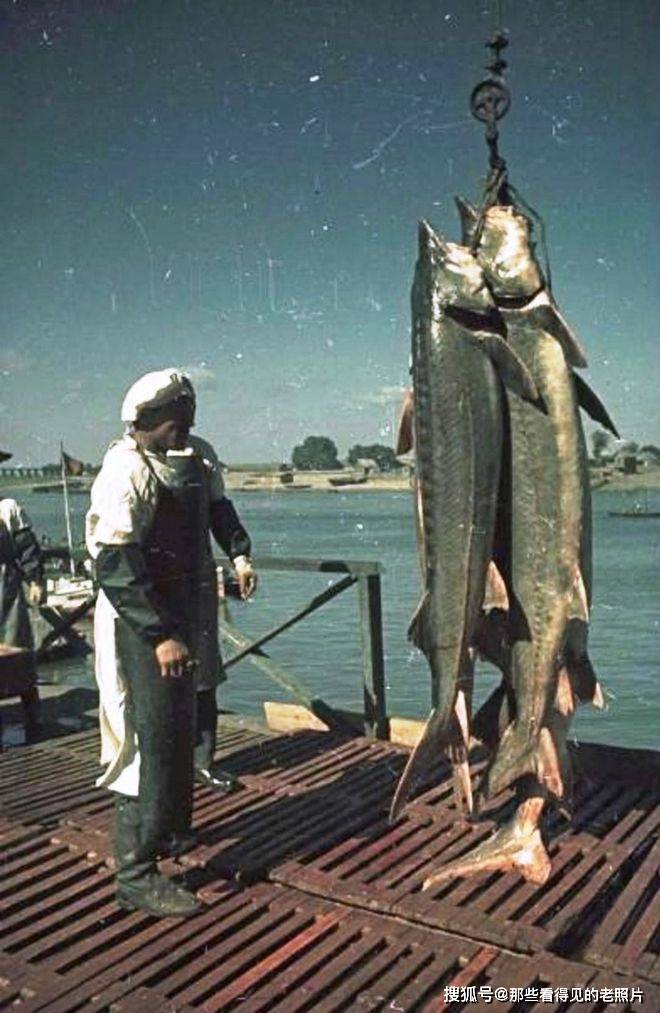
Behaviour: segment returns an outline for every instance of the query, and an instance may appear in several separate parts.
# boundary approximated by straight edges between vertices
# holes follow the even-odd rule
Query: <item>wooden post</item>
[[[359,576],[359,591],[362,649],[365,735],[381,739],[387,739],[387,719],[385,690],[380,575]]]

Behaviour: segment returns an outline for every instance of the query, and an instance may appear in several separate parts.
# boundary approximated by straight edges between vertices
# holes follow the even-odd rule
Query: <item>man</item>
[[[159,916],[188,916],[201,906],[193,894],[157,873],[157,856],[181,852],[191,845],[192,792],[196,683],[199,687],[202,763],[208,772],[215,741],[215,686],[220,674],[217,625],[217,578],[210,547],[209,530],[234,562],[242,595],[249,598],[257,583],[249,557],[250,540],[224,490],[218,459],[209,444],[189,435],[195,416],[195,394],[189,379],[172,368],[143,375],[129,390],[122,405],[122,420],[128,425],[125,436],[109,448],[93,488],[87,520],[87,546],[95,563],[99,592],[95,616],[96,674],[100,692],[101,762],[109,765],[99,782],[116,792],[115,850],[118,903],[128,909],[141,908]]]
[[[23,585],[27,583],[27,599],[32,606],[39,606],[45,599],[45,587],[42,558],[39,545],[26,512],[13,498],[0,497],[0,642],[33,651],[34,641]],[[38,740],[41,730],[39,709],[40,705],[36,679],[36,671],[33,666],[20,695],[23,708],[26,743]],[[8,460],[13,455],[0,451],[0,461]]]

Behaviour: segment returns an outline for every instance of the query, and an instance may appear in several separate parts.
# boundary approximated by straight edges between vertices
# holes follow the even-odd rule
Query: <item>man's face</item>
[[[169,450],[181,450],[186,447],[190,430],[190,424],[179,420],[172,419],[163,422],[151,431],[152,445],[155,450],[165,452]]]
[[[183,398],[148,414],[145,412],[145,418],[139,422],[137,427],[142,433],[142,442],[151,449],[158,452],[166,452],[170,450],[183,450],[187,445],[189,434],[194,421],[194,405],[190,399]]]

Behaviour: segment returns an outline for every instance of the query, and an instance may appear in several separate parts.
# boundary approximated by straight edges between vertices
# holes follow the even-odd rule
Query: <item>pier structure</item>
[[[200,838],[193,852],[162,867],[197,891],[205,906],[201,914],[184,922],[120,910],[115,903],[110,834],[113,805],[110,793],[93,785],[98,774],[98,733],[92,722],[77,733],[52,724],[50,739],[0,754],[0,1008],[57,1013],[80,1011],[261,1010],[297,1011],[430,1010],[615,1010],[660,1008],[658,861],[660,854],[660,753],[582,743],[571,748],[576,781],[572,814],[551,811],[544,823],[553,873],[543,886],[527,883],[516,873],[486,873],[421,890],[427,876],[488,837],[511,798],[505,792],[479,820],[469,821],[456,807],[449,767],[441,760],[402,818],[391,826],[386,815],[398,779],[419,726],[386,715],[378,564],[320,560],[260,561],[259,568],[307,569],[339,576],[300,611],[252,643],[222,618],[220,631],[235,652],[226,665],[248,658],[292,694],[295,704],[267,706],[272,728],[235,715],[223,717],[217,740],[217,759],[240,778],[240,790],[230,796],[196,785],[194,823]],[[313,695],[269,657],[263,647],[281,633],[356,583],[362,626],[364,714],[355,716]],[[477,777],[485,759],[474,752],[471,771]]]

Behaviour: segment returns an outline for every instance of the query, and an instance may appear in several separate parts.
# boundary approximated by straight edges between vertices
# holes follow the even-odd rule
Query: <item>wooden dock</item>
[[[553,813],[546,824],[554,872],[544,887],[527,884],[516,874],[488,874],[421,892],[421,881],[443,861],[468,849],[492,831],[491,821],[468,824],[456,810],[446,769],[409,807],[403,820],[390,828],[385,815],[407,752],[386,742],[311,730],[286,735],[255,729],[223,726],[218,739],[218,758],[241,777],[242,789],[228,797],[198,787],[194,806],[200,846],[182,862],[163,866],[198,889],[207,909],[189,921],[160,920],[116,908],[109,858],[110,794],[96,788],[98,741],[96,732],[79,732],[0,755],[0,1008],[57,1013],[85,1010],[142,1011],[146,1013],[174,1010],[382,1011],[509,1009],[660,1009],[658,859],[660,854],[659,755],[584,745],[573,753],[578,775],[573,821]]]

